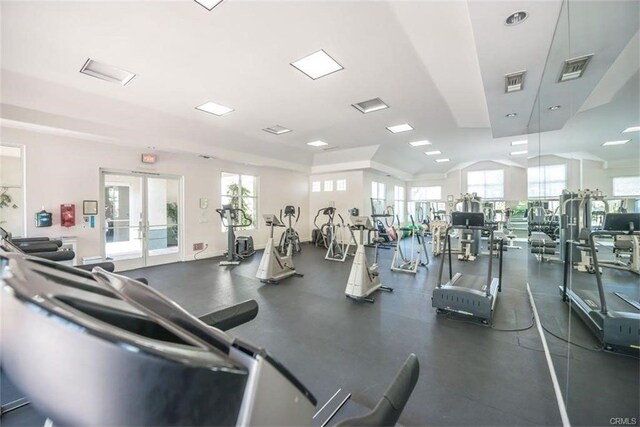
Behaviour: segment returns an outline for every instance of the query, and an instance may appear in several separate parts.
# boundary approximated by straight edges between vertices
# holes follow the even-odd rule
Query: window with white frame
[[[386,187],[384,183],[383,183],[372,181],[372,186],[371,197],[375,199],[386,200]]]
[[[347,189],[347,180],[345,179],[339,179],[337,180],[336,181],[336,191],[346,191]]]
[[[410,192],[410,200],[415,201],[438,200],[442,199],[442,186],[425,186],[423,187],[411,187]]]
[[[221,204],[231,204],[234,208],[238,208],[243,210],[248,218],[252,220],[252,225],[241,229],[247,230],[256,228],[258,211],[257,213],[258,202],[257,201],[258,177],[255,176],[221,172]],[[236,224],[244,223],[243,218],[238,218]],[[226,231],[226,227],[222,226],[222,231]]]
[[[334,191],[333,190],[333,180],[325,180],[324,183],[323,187],[323,191],[328,192]]]
[[[406,221],[405,210],[405,187],[401,186],[394,186],[394,211],[397,217],[402,221]]]
[[[500,199],[504,198],[504,170],[500,169],[494,170],[471,171],[467,172],[467,193],[475,193],[480,197],[487,199]]]
[[[626,176],[622,177],[613,177],[613,196],[640,196],[640,176]]]
[[[562,192],[566,187],[566,164],[558,164],[556,165],[548,165],[528,168],[528,198],[558,198]]]
[[[311,187],[311,191],[314,192],[320,192],[322,188],[321,185],[322,184],[321,181],[313,181]]]

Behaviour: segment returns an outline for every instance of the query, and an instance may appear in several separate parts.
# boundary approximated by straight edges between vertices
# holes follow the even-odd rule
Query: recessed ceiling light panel
[[[387,127],[386,129],[393,133],[398,133],[413,130],[414,128],[410,125],[407,123],[403,123],[405,124],[401,124]]]
[[[608,141],[602,144],[604,146],[605,146],[623,145],[632,140],[628,139],[625,139],[627,140],[622,140]]]
[[[234,111],[234,109],[209,101],[199,106],[195,107],[197,109],[218,116],[222,116]]]
[[[635,132],[640,131],[640,126],[634,126],[632,127],[626,128],[626,129],[621,132],[624,133]]]
[[[107,81],[120,84],[124,86],[136,76],[136,74],[95,60],[88,58],[80,71],[81,73]]]
[[[264,129],[262,130],[264,131],[272,134],[279,135],[290,132],[292,130],[279,125],[275,125]]]
[[[516,141],[512,141],[511,143],[511,146],[515,146],[524,145],[528,144],[528,140],[520,140]]]
[[[364,114],[389,108],[387,104],[386,104],[379,98],[374,98],[369,100],[357,103],[351,105],[355,108]]]
[[[314,80],[341,70],[344,68],[332,58],[323,49],[298,60],[290,64]]]
[[[442,158],[440,159],[435,159],[436,162],[441,163],[448,162],[451,160],[448,158]]]
[[[519,24],[526,20],[528,16],[528,12],[524,11],[517,11],[510,15],[506,18],[505,23],[507,26],[511,26]]]
[[[427,156],[438,155],[442,154],[441,151],[437,150],[433,150],[435,151],[426,151],[425,153]]]
[[[526,72],[525,70],[505,75],[505,93],[510,93],[522,90],[524,85],[524,80]]]
[[[583,56],[566,60],[564,61],[562,69],[558,82],[563,82],[580,78],[585,72],[586,68],[593,56],[593,54]]]
[[[307,145],[315,147],[319,147],[328,145],[329,144],[325,142],[320,140],[315,140],[317,141],[308,142]]]
[[[430,141],[426,140],[422,140],[418,141],[413,141],[408,144],[414,147],[429,145],[431,145]]]
[[[509,154],[513,156],[526,154],[529,152],[526,150],[523,150],[519,151],[513,151]]]
[[[196,2],[210,11],[223,1],[224,0],[195,0]]]

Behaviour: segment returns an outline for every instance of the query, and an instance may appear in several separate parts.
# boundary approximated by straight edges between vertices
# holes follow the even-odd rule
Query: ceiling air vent
[[[282,126],[278,125],[277,125],[263,129],[263,131],[276,135],[280,135],[286,133],[291,132],[291,130]]]
[[[124,86],[132,79],[136,76],[136,74],[92,59],[88,59],[85,63],[80,71],[82,73],[88,75],[107,81],[120,84]]]
[[[521,71],[505,75],[505,93],[509,93],[523,90],[524,78],[526,73],[526,69],[525,71]]]
[[[566,60],[563,65],[561,74],[559,78],[558,82],[562,82],[576,79],[582,77],[585,71],[588,64],[592,58],[593,54],[583,56]]]
[[[340,148],[337,146],[333,146],[331,147],[330,147],[322,149],[324,151],[330,151],[335,150]]]
[[[372,112],[384,109],[389,108],[387,104],[386,104],[379,98],[374,98],[369,100],[357,103],[351,105],[355,108],[361,112],[366,114]]]

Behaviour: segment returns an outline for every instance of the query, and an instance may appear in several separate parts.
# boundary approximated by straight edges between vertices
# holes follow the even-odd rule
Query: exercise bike
[[[252,221],[250,217],[246,215],[245,211],[239,208],[235,208],[230,204],[224,204],[221,209],[216,209],[220,216],[222,224],[227,228],[227,249],[224,254],[226,260],[220,261],[219,265],[223,266],[234,265],[239,265],[241,261],[255,254],[252,236],[240,236],[236,238],[234,229],[248,227],[252,225]]]
[[[391,271],[402,272],[416,274],[418,267],[425,267],[429,264],[429,260],[425,243],[424,227],[421,225],[416,226],[412,215],[410,215],[411,222],[411,226],[397,228],[399,232],[396,241],[396,246],[391,266]],[[406,243],[407,238],[411,240],[410,244]],[[402,250],[404,240],[405,251]],[[407,258],[405,253],[411,254]],[[399,225],[400,220],[397,217]],[[406,250],[409,245],[409,251]],[[422,255],[424,253],[424,260]]]
[[[297,208],[297,215],[296,212],[296,207],[291,205],[287,205],[284,210],[284,216],[288,221],[288,226],[282,234],[277,248],[281,255],[286,255],[289,245],[293,244],[293,251],[297,253],[301,253],[301,247],[299,234],[293,227],[293,219],[295,219],[295,223],[296,225],[300,217],[300,207]],[[282,219],[283,213],[281,209],[280,218]]]
[[[376,300],[369,295],[378,290],[392,292],[393,288],[381,285],[379,274],[379,270],[377,262],[378,248],[381,238],[375,238],[375,257],[374,262],[370,267],[367,261],[366,257],[364,241],[364,231],[373,229],[373,227],[369,217],[351,217],[352,224],[354,228],[360,231],[360,237],[357,247],[346,288],[345,295],[349,298],[359,301],[364,301],[372,303]]]
[[[286,255],[282,256],[276,248],[274,241],[274,227],[284,227],[284,223],[273,214],[263,214],[266,225],[270,227],[270,236],[266,245],[256,276],[261,282],[266,283],[276,284],[280,281],[292,276],[303,277],[303,274],[298,273],[295,268],[292,256],[293,246],[292,241],[289,241]]]

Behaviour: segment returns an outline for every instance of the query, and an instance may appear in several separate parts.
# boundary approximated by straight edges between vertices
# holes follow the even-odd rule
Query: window
[[[15,237],[21,237],[25,236],[24,210],[25,206],[24,175],[24,158],[23,147],[19,146],[0,145],[0,225]]]
[[[255,229],[257,222],[257,182],[258,178],[254,176],[221,172],[221,204],[231,204],[235,208],[243,209],[247,217],[251,218],[252,222],[251,226],[243,228],[244,230]],[[238,218],[237,223],[242,223],[242,218]],[[226,227],[222,226],[222,231],[226,231]]]
[[[394,211],[398,218],[402,221],[406,221],[405,210],[405,188],[401,186],[394,186]]]
[[[640,176],[628,176],[624,177],[613,177],[613,196],[636,196],[640,195]]]
[[[412,187],[410,190],[410,198],[412,201],[435,200],[441,200],[442,196],[442,186],[427,186],[425,187]]]
[[[558,198],[559,196],[566,187],[566,165],[563,164],[559,165],[549,165],[537,167],[528,167],[528,194],[529,198]]]
[[[311,191],[314,192],[320,192],[321,190],[321,181],[314,181],[312,182]]]
[[[325,192],[329,192],[333,191],[333,181],[331,180],[325,180],[324,183],[324,190]]]
[[[502,199],[504,196],[504,170],[500,170],[467,171],[467,193],[475,193],[480,197],[487,199]]]
[[[340,180],[336,180],[336,191],[346,191],[347,187],[347,183],[346,179],[338,179]]]
[[[374,199],[386,200],[386,190],[385,185],[386,184],[373,181],[372,184],[372,188],[371,197]]]

